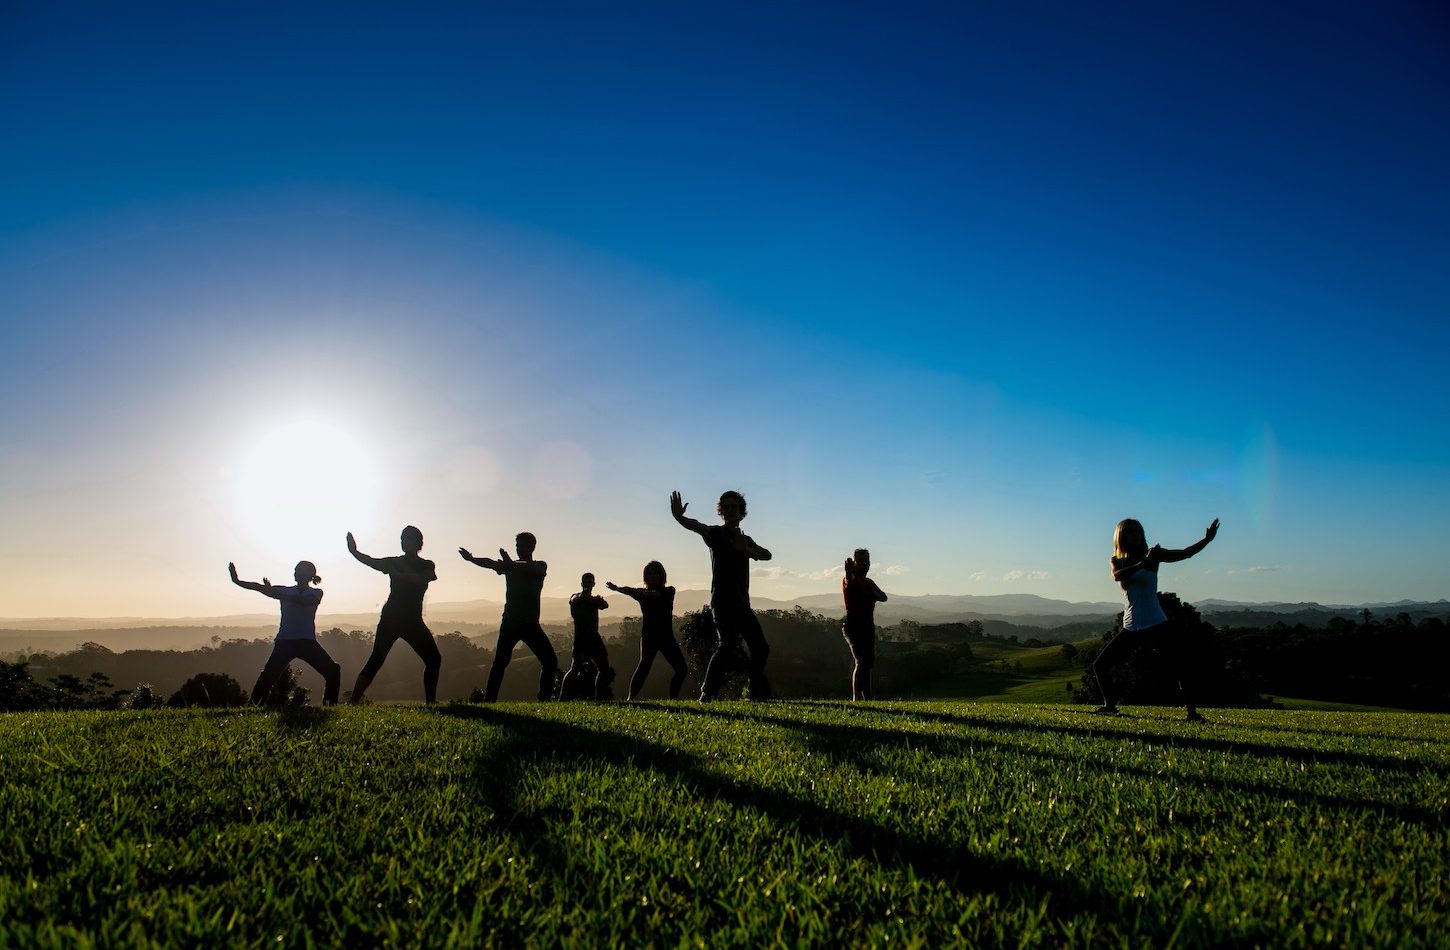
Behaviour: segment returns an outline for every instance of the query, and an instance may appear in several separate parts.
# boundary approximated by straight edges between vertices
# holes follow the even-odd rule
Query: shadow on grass
[[[1104,775],[1133,775],[1146,782],[1160,782],[1177,777],[1205,788],[1280,801],[1289,798],[1327,810],[1355,816],[1371,813],[1398,821],[1438,828],[1450,827],[1450,818],[1443,811],[1421,805],[1350,796],[1329,795],[1271,783],[1187,773],[1165,774],[1155,769],[1106,760],[1096,761],[1022,746],[991,737],[942,735],[858,724],[829,723],[771,716],[767,706],[756,712],[689,706],[669,708],[674,712],[764,723],[800,733],[812,752],[846,763],[864,773],[895,777],[899,769],[879,757],[882,750],[900,750],[964,759],[986,748]],[[1085,731],[1083,733],[1118,739],[1119,734]],[[842,703],[846,707],[865,712],[883,712]],[[780,704],[830,706],[836,703]]]
[[[1290,761],[1310,765],[1336,764],[1401,774],[1429,772],[1450,781],[1450,767],[1443,763],[1339,750],[1317,750],[1295,745],[1277,745],[1220,738],[1207,734],[1161,733],[1145,735],[1112,726],[1123,718],[1093,716],[1089,709],[1082,714],[1095,725],[1080,727],[1043,723],[1015,722],[966,714],[955,714],[926,710],[912,710],[872,705],[868,710],[874,714],[1002,732],[1019,732],[1090,736],[1147,744],[1169,744],[1180,747]],[[780,705],[802,707],[860,709],[848,701],[785,702]],[[1212,732],[1213,723],[1188,727],[1199,733]]]
[[[320,732],[331,729],[335,723],[335,710],[317,707],[283,707],[274,710],[274,720],[279,731],[289,733]]]
[[[513,798],[527,768],[554,761],[566,767],[590,764],[626,765],[683,783],[695,799],[721,801],[735,808],[759,813],[778,824],[842,849],[854,858],[940,882],[965,894],[989,893],[1062,915],[1084,912],[1115,920],[1145,915],[1142,901],[1092,888],[1074,876],[1037,868],[1011,858],[980,855],[961,843],[913,833],[909,825],[894,828],[834,810],[789,792],[732,778],[707,767],[707,761],[699,756],[636,738],[489,707],[459,705],[439,708],[439,714],[507,728],[512,738],[498,746],[475,770],[500,832],[512,834],[534,855],[558,871],[569,865],[572,857],[552,841],[548,815],[524,813]],[[1171,926],[1178,912],[1156,907],[1153,914],[1159,926]],[[710,716],[721,713],[678,704],[658,708]],[[839,741],[854,741],[861,736],[846,736]]]

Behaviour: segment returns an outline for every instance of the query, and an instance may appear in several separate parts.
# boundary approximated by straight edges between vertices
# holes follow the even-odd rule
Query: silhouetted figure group
[[[715,509],[722,523],[709,526],[686,515],[688,505],[677,490],[670,497],[671,515],[678,524],[700,536],[711,554],[710,612],[716,641],[700,687],[699,702],[714,701],[733,657],[743,649],[747,658],[748,698],[757,701],[773,697],[765,666],[771,651],[749,597],[750,561],[771,559],[772,554],[739,528],[748,508],[741,492],[730,490],[720,496]],[[1110,571],[1128,599],[1121,632],[1103,647],[1092,667],[1102,693],[1101,715],[1118,713],[1114,669],[1144,645],[1168,650],[1175,656],[1180,688],[1190,721],[1204,720],[1196,708],[1192,666],[1158,600],[1158,566],[1195,556],[1215,538],[1220,524],[1215,518],[1201,540],[1180,551],[1148,546],[1142,524],[1127,518],[1116,525]],[[408,643],[423,660],[425,702],[435,703],[442,655],[421,614],[427,588],[437,577],[434,563],[421,557],[423,532],[410,525],[400,533],[401,556],[375,558],[360,552],[350,531],[346,537],[348,551],[360,562],[390,577],[390,594],[380,614],[371,654],[358,675],[350,700],[360,703],[397,639]],[[495,702],[515,648],[522,642],[540,661],[538,700],[554,700],[559,660],[541,624],[541,598],[548,564],[534,558],[537,539],[525,531],[515,537],[516,560],[500,547],[498,559],[476,557],[460,546],[461,558],[504,576],[505,600],[495,655],[482,696],[485,702]],[[314,564],[301,560],[294,571],[295,587],[275,587],[265,577],[261,583],[240,580],[234,564],[228,564],[232,582],[280,601],[281,619],[275,645],[252,692],[252,702],[263,703],[294,658],[312,665],[326,680],[325,705],[337,703],[342,669],[316,640],[315,615],[323,596]],[[672,667],[669,698],[678,699],[688,670],[673,630],[674,590],[660,561],[650,561],[643,569],[644,587],[604,586],[638,601],[642,615],[639,661],[629,683],[627,699],[636,700],[658,655]],[[860,547],[844,562],[842,635],[852,658],[850,693],[856,702],[873,699],[871,679],[876,657],[875,607],[888,597],[870,577],[870,552]],[[594,593],[595,575],[586,572],[569,604],[574,631],[571,663],[556,698],[611,699],[615,674],[599,629],[599,614],[609,603]]]

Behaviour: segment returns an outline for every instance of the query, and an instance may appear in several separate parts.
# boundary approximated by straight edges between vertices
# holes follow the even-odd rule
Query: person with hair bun
[[[1180,635],[1162,608],[1158,595],[1158,569],[1160,564],[1176,562],[1193,557],[1214,540],[1221,524],[1217,518],[1212,521],[1202,539],[1181,550],[1165,549],[1158,545],[1149,546],[1142,523],[1130,518],[1118,522],[1114,534],[1114,553],[1110,559],[1112,577],[1122,588],[1127,599],[1122,631],[1105,645],[1092,666],[1104,703],[1095,712],[1112,716],[1118,713],[1116,702],[1120,695],[1111,678],[1112,669],[1146,644],[1166,648],[1174,657],[1179,673],[1179,687],[1185,700],[1188,721],[1203,722],[1204,718],[1196,709],[1192,687],[1193,673],[1176,638]]]
[[[294,570],[295,587],[275,587],[265,576],[260,583],[241,580],[234,562],[228,565],[231,581],[238,586],[252,590],[279,601],[281,618],[273,649],[251,692],[251,703],[263,703],[283,673],[293,660],[301,660],[314,668],[325,680],[324,705],[336,705],[339,696],[341,668],[316,639],[315,616],[323,595],[323,591],[312,586],[321,582],[314,563],[304,560],[298,562]]]
[[[666,584],[667,576],[665,569],[659,561],[650,561],[643,569],[644,588],[620,586],[610,582],[605,583],[609,589],[635,599],[640,605],[642,612],[640,658],[629,685],[628,699],[632,701],[639,696],[656,655],[662,655],[673,671],[669,686],[669,699],[678,699],[687,673],[687,663],[674,634],[672,620],[675,588]]]
[[[390,577],[390,594],[381,611],[370,656],[359,673],[351,698],[352,704],[360,703],[396,641],[401,639],[416,651],[424,663],[424,687],[426,704],[434,704],[441,667],[441,654],[434,638],[422,617],[423,601],[429,584],[437,578],[434,562],[418,555],[425,541],[420,529],[409,524],[400,534],[401,556],[377,558],[361,553],[351,532],[346,535],[347,549],[359,562]]]
[[[699,699],[704,702],[713,701],[725,674],[725,668],[736,647],[743,641],[749,655],[749,698],[754,701],[770,699],[773,695],[764,671],[770,650],[749,599],[750,560],[771,560],[771,552],[758,545],[740,530],[740,523],[747,514],[746,500],[740,492],[727,489],[717,500],[717,513],[724,524],[708,526],[686,515],[687,506],[678,490],[671,494],[671,514],[681,526],[700,535],[710,550],[712,567],[711,598],[710,606],[717,632],[717,647],[706,670]]]

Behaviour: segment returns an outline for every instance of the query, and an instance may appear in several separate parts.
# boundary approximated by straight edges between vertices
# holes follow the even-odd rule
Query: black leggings
[[[770,699],[773,695],[764,671],[770,651],[756,614],[747,606],[712,604],[712,611],[717,631],[717,647],[708,664],[700,699],[708,701],[714,698],[724,677],[731,655],[742,640],[748,652],[749,695],[752,700]]]
[[[541,663],[538,696],[538,701],[547,701],[553,698],[555,680],[558,664],[554,649],[543,629],[537,622],[505,619],[501,624],[496,655],[490,670],[485,691],[485,702],[496,701],[505,671],[511,660],[514,649],[521,642],[531,650]]]
[[[263,703],[278,680],[293,660],[300,660],[311,666],[324,677],[325,683],[324,705],[336,705],[340,689],[341,668],[315,639],[278,639],[255,684],[251,694],[251,703]]]
[[[641,637],[639,662],[630,682],[628,698],[633,701],[639,694],[649,673],[656,655],[661,655],[672,668],[673,672],[669,687],[669,695],[671,699],[678,699],[687,673],[687,665],[681,649],[672,632],[647,633]]]
[[[1122,630],[1101,650],[1091,668],[1098,682],[1104,705],[1116,706],[1121,691],[1112,683],[1111,674],[1113,668],[1123,663],[1139,650],[1145,647],[1162,651],[1168,658],[1176,674],[1179,691],[1188,710],[1195,709],[1194,671],[1181,633],[1170,620],[1139,630]]]
[[[414,649],[424,663],[424,679],[425,699],[430,704],[436,701],[437,685],[441,668],[441,655],[433,636],[421,617],[395,616],[384,610],[379,620],[371,653],[359,674],[357,687],[354,691],[353,702],[359,701],[363,693],[381,668],[389,652],[398,640],[402,640]]]

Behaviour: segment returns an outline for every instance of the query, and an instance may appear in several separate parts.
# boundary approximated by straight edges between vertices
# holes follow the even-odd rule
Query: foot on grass
[[[1206,723],[1207,721],[1205,717],[1195,709],[1189,709],[1186,716],[1186,721],[1191,722]]]
[[[1094,714],[1101,715],[1107,715],[1111,716],[1120,714],[1120,712],[1116,705],[1110,704],[1101,706],[1094,711]]]

